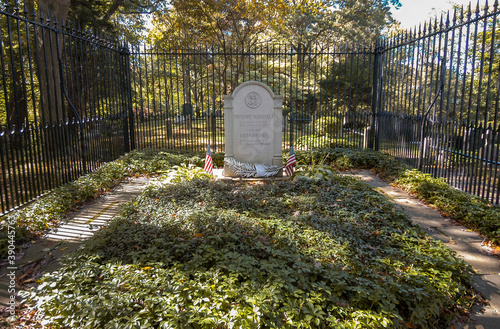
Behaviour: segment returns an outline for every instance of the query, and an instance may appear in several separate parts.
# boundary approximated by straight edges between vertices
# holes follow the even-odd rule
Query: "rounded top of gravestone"
[[[270,95],[273,98],[277,98],[271,88],[267,85],[261,82],[255,81],[248,81],[241,84],[233,91],[232,95],[236,95],[240,90],[245,88],[249,86],[259,86],[266,90]],[[258,93],[254,92],[250,92],[245,98],[245,102],[250,108],[254,108],[259,106],[260,104],[260,96]]]

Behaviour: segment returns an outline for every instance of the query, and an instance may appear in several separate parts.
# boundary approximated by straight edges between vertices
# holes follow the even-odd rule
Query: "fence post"
[[[370,123],[369,129],[367,129],[367,132],[370,136],[366,139],[367,141],[365,147],[377,150],[379,150],[379,119],[381,103],[382,94],[382,70],[384,47],[380,45],[380,40],[377,41],[374,51],[374,64],[373,73],[372,96]]]
[[[120,69],[122,76],[122,94],[123,100],[122,104],[124,104],[123,109],[123,125],[125,148],[125,152],[129,152],[136,148],[135,142],[134,119],[134,115],[132,107],[132,90],[131,81],[130,58],[130,52],[128,47],[125,43],[120,50],[120,54],[122,58],[121,62]]]

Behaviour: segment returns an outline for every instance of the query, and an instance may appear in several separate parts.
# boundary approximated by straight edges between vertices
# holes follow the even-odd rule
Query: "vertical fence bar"
[[[367,147],[371,149],[379,150],[380,144],[379,125],[380,127],[380,116],[381,94],[383,82],[382,77],[383,57],[384,49],[378,40],[374,50],[373,78],[372,83],[372,92],[370,124],[368,143]]]
[[[0,127],[0,164],[2,180],[2,191],[0,201],[2,213],[6,213],[7,211],[11,209],[10,192],[8,187],[8,183],[7,174],[9,169],[8,166],[8,159],[4,158],[4,154],[7,154],[6,149],[5,143],[6,137],[6,132],[3,127]]]
[[[130,77],[130,52],[128,46],[124,45],[121,49],[120,54],[121,63],[120,69],[121,77],[122,93],[123,115],[122,113],[123,119],[122,118],[123,123],[124,143],[125,147],[124,152],[129,152],[135,149],[135,139],[134,118],[132,106],[132,92],[131,88],[132,84]]]

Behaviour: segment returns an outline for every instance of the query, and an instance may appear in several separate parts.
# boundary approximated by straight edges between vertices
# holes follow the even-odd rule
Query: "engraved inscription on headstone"
[[[260,82],[248,81],[237,87],[231,95],[224,96],[224,109],[226,150],[225,159],[233,159],[239,162],[282,166],[282,153],[281,149],[282,139],[282,96],[276,96],[268,86]],[[225,165],[224,176],[235,177],[234,173]]]

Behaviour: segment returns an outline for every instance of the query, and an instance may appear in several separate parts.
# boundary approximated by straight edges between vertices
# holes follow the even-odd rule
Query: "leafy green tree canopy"
[[[98,1],[76,0],[72,0],[69,10],[69,19],[78,21],[81,26],[87,28],[105,32],[114,36],[124,36],[129,42],[137,42],[142,36],[146,27],[147,16],[167,5],[166,2],[159,0],[104,0]]]
[[[338,42],[373,43],[384,28],[393,22],[390,10],[391,6],[400,6],[399,0],[257,0],[222,0],[172,0],[168,6],[164,6],[153,14],[154,27],[149,35],[150,40],[158,44],[164,43],[185,45],[213,44],[223,46],[247,46],[262,41],[270,41],[293,44],[306,49],[312,44]]]

